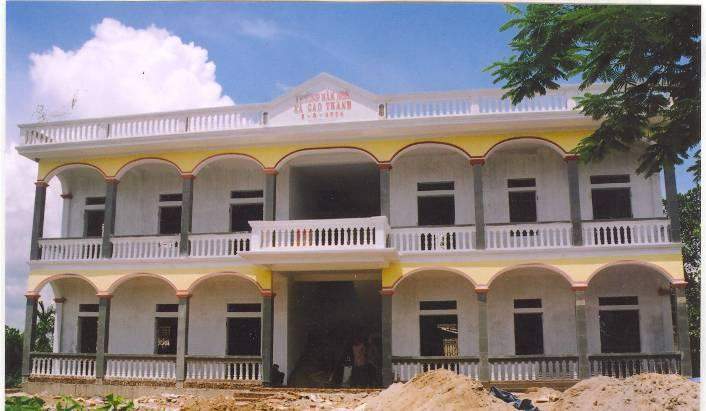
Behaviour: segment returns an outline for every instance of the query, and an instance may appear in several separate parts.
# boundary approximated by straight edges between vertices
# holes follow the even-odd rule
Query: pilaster
[[[102,240],[101,253],[101,258],[112,258],[112,245],[111,238],[114,233],[116,209],[117,193],[117,189],[119,181],[115,179],[106,180],[106,190],[104,216],[104,220]]]
[[[180,238],[180,255],[185,256],[189,256],[189,235],[191,232],[192,226],[193,204],[193,189],[195,176],[191,174],[182,175],[182,200],[181,215]]]
[[[31,236],[30,255],[30,260],[38,260],[41,256],[41,252],[39,246],[39,239],[41,239],[43,235],[43,231],[46,199],[46,191],[48,184],[42,181],[35,182],[35,195],[32,230]]]

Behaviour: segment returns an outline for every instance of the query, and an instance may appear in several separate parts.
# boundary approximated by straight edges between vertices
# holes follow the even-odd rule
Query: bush
[[[5,357],[5,383],[6,387],[17,387],[21,382],[21,367],[22,357],[23,333],[16,329],[5,325],[5,346],[6,350]]]

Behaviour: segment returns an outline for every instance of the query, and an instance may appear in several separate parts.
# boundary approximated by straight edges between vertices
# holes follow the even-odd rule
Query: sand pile
[[[639,410],[699,410],[699,388],[698,384],[678,375],[646,374],[640,374],[623,380],[607,377],[594,377],[580,382],[567,390],[562,394],[557,402],[553,402],[550,407],[539,404],[540,408],[554,411],[565,410],[587,411],[604,410],[624,410],[628,409]]]
[[[392,385],[377,395],[364,400],[355,410],[360,411],[409,411],[413,410],[424,411],[507,410],[513,410],[513,407],[490,395],[488,391],[478,382],[447,370],[440,369],[422,374],[403,384],[399,383]]]

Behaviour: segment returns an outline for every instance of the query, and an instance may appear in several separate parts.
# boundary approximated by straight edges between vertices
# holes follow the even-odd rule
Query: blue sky
[[[179,37],[184,44],[192,43],[208,51],[208,59],[216,65],[215,81],[223,87],[223,94],[240,103],[263,102],[275,98],[286,90],[324,71],[376,93],[393,93],[493,87],[491,76],[481,70],[492,62],[510,55],[508,43],[513,33],[499,33],[498,28],[509,18],[502,6],[495,4],[326,4],[164,3],[96,3],[92,2],[50,3],[8,2],[7,7],[7,143],[12,144],[18,141],[17,123],[31,121],[34,109],[28,95],[34,86],[30,77],[30,53],[45,53],[55,46],[67,51],[78,49],[95,34],[91,29],[108,16],[127,26],[143,29],[153,24]],[[22,324],[23,296],[27,273],[26,258],[31,220],[31,179],[13,188],[9,181],[20,168],[27,175],[34,174],[33,163],[26,162],[6,171],[8,182],[8,201],[25,204],[14,211],[8,208],[7,220],[17,222],[8,226],[7,241],[7,321],[14,326]],[[679,190],[683,191],[691,187],[691,177],[680,167],[678,175]]]

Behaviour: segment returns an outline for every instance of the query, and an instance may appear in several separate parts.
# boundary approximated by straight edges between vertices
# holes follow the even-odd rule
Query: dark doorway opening
[[[79,317],[79,353],[96,353],[97,345],[97,317]]]
[[[543,344],[543,322],[541,313],[514,313],[515,344],[515,355],[538,355],[544,353]]]
[[[247,318],[227,318],[227,355],[239,356],[252,355],[260,355],[261,349],[261,319],[257,317],[251,317]]]
[[[156,348],[155,350],[156,354],[176,354],[178,318],[174,317],[168,317],[164,318],[156,318]]]
[[[458,320],[457,315],[422,315],[420,318],[420,352],[422,356],[458,356]]]
[[[639,310],[600,310],[599,314],[601,349],[601,353],[636,353],[641,351],[640,335],[639,328]]]
[[[301,387],[380,386],[380,367],[382,360],[380,348],[381,312],[380,281],[364,280],[366,281],[340,281],[294,282],[290,296],[288,350],[294,365],[287,385]]]

